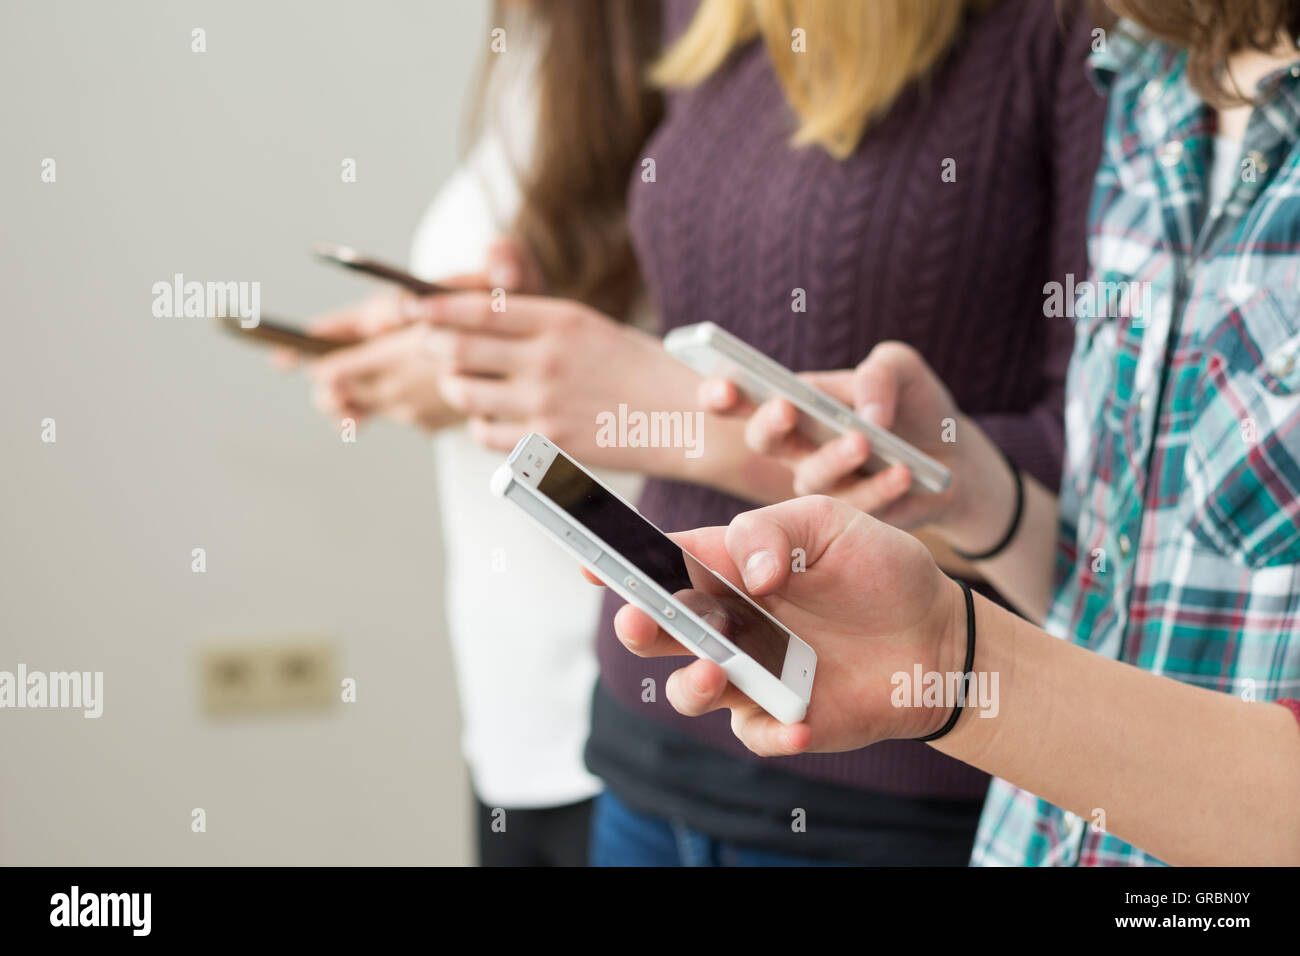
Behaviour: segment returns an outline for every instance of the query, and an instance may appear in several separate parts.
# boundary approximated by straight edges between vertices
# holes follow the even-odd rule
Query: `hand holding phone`
[[[937,730],[952,714],[966,668],[966,618],[962,588],[938,570],[927,551],[911,535],[864,515],[845,503],[800,497],[739,515],[726,527],[700,528],[672,536],[677,543],[719,572],[738,581],[788,627],[817,648],[816,692],[799,724],[788,726],[751,700],[711,661],[699,660],[681,666],[663,688],[668,702],[681,714],[694,718],[727,707],[734,733],[750,750],[764,756],[854,750],[882,740],[919,738]],[[639,605],[619,609],[614,626],[623,645],[641,657],[679,657],[683,651],[670,631]],[[969,699],[968,707],[996,716],[996,683]],[[797,568],[784,558],[797,548],[806,553],[807,562]]]
[[[801,721],[809,704],[818,659],[813,649],[752,599],[650,523],[631,506],[542,435],[534,433],[523,438],[492,479],[492,491],[512,503],[609,587],[648,615],[687,651],[717,663],[734,685],[772,716],[786,724]]]
[[[768,401],[750,412],[745,437],[751,447],[784,463],[793,473],[796,496],[827,494],[922,538],[947,570],[970,577],[978,572],[951,549],[979,553],[997,542],[1012,520],[1015,507],[1015,482],[1006,456],[973,419],[963,414],[946,387],[915,349],[900,342],[879,343],[855,369],[808,374],[806,379],[857,407],[874,410],[873,419],[939,462],[953,478],[941,494],[911,494],[907,469],[893,466],[881,473],[864,473],[858,465],[866,459],[866,436],[854,430],[818,445],[797,433],[798,415],[785,401]],[[716,378],[701,384],[700,404],[725,415],[738,392],[727,380]]]
[[[934,493],[946,491],[951,479],[949,470],[933,458],[886,430],[858,416],[845,404],[808,384],[789,370],[711,321],[672,329],[662,343],[667,352],[706,377],[722,377],[733,383],[755,406],[778,396],[794,407],[798,414],[797,429],[812,445],[822,445],[851,431],[866,436],[871,455],[862,467],[863,474],[874,474],[892,466],[902,465],[908,468],[918,488]]]

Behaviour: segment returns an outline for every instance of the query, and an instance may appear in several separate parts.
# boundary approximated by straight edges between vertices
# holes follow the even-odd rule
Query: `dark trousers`
[[[546,808],[491,808],[476,798],[478,825],[478,866],[588,866],[588,847],[593,800]]]

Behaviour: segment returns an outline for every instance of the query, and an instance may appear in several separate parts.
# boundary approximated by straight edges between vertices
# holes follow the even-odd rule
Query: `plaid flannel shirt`
[[[1300,325],[1300,61],[1260,81],[1261,104],[1251,115],[1231,193],[1220,208],[1207,208],[1207,181],[1215,131],[1214,116],[1188,85],[1185,54],[1121,24],[1089,63],[1096,82],[1110,96],[1103,154],[1090,211],[1090,293],[1075,305],[1076,340],[1067,386],[1067,460],[1060,498],[1061,529],[1055,597],[1045,625],[1050,632],[1093,651],[1199,687],[1261,701],[1300,695]],[[1104,832],[1104,805],[1082,819],[1003,781],[993,781],[971,859],[975,865],[1158,865],[1161,861]],[[1106,295],[1107,283],[1135,283],[1136,296]],[[1187,739],[1168,741],[1171,747],[1197,747]]]

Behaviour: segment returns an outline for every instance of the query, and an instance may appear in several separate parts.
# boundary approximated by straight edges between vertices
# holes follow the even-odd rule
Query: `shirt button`
[[[1083,820],[1078,816],[1068,811],[1063,813],[1062,821],[1066,832],[1067,838],[1074,838],[1078,833]]]
[[[1294,78],[1300,78],[1300,65],[1293,65],[1290,69],[1290,75]]]
[[[1182,159],[1184,152],[1184,146],[1181,140],[1172,140],[1162,145],[1159,150],[1158,157],[1161,164],[1167,167],[1173,167]]]
[[[1140,101],[1143,105],[1149,105],[1159,98],[1161,94],[1161,88],[1159,82],[1152,80],[1146,84],[1141,94]]]
[[[1132,548],[1132,542],[1128,535],[1124,532],[1120,532],[1117,537],[1117,541],[1121,555],[1126,558],[1130,555]]]
[[[1278,349],[1269,356],[1267,363],[1268,371],[1276,378],[1282,378],[1288,375],[1294,370],[1296,361],[1295,352],[1289,349]]]
[[[1262,174],[1268,171],[1269,165],[1265,156],[1259,150],[1252,150],[1247,153],[1247,157],[1254,167],[1258,174]]]
[[[1151,397],[1150,392],[1143,391],[1140,395],[1138,402],[1139,409],[1144,412],[1149,410],[1151,403]]]

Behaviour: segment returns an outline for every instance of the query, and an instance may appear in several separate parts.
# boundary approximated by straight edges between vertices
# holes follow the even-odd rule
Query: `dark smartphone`
[[[455,291],[449,287],[422,280],[400,269],[363,255],[352,248],[326,242],[315,242],[312,247],[313,254],[324,261],[395,284],[419,296],[424,296]]]
[[[240,319],[233,317],[221,317],[219,321],[223,329],[241,338],[266,345],[288,347],[308,356],[318,356],[355,343],[346,340],[334,340],[311,335],[285,323],[263,317],[256,326],[244,327]]]

